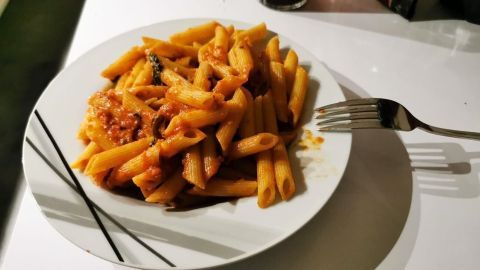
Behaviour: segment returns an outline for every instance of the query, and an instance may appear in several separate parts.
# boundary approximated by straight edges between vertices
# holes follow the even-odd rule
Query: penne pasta
[[[224,106],[215,110],[192,110],[181,113],[172,118],[172,119],[167,127],[164,132],[165,136],[169,136],[173,134],[178,130],[186,127],[191,128],[199,128],[215,124],[224,120],[227,116],[228,112],[227,108]]]
[[[152,108],[148,106],[145,102],[138,98],[134,95],[127,91],[124,91],[123,93],[122,106],[131,111],[136,112],[138,113],[143,112],[151,114],[154,114],[155,112]]]
[[[257,201],[258,207],[265,208],[272,204],[275,200],[276,195],[275,184],[275,174],[272,155],[272,150],[268,150],[258,153],[256,158],[257,162],[257,178],[258,188],[257,192],[258,196]]]
[[[114,148],[117,146],[110,137],[103,127],[99,120],[100,119],[93,118],[89,120],[85,131],[90,140],[94,142],[103,149],[106,150]]]
[[[207,137],[202,141],[202,150],[203,158],[204,172],[205,180],[207,180],[217,173],[221,163],[221,159],[218,155],[216,149],[216,144],[214,136],[213,128],[207,128],[205,132]]]
[[[190,83],[183,77],[174,71],[170,69],[166,68],[161,73],[161,81],[165,83],[165,84],[169,86],[180,85],[189,85]]]
[[[237,180],[212,179],[204,190],[197,187],[193,187],[193,188],[187,191],[187,193],[192,195],[207,196],[236,197],[243,197],[250,196],[254,194],[257,188],[257,181]]]
[[[121,75],[130,70],[137,62],[140,58],[145,57],[144,47],[135,46],[133,47],[105,69],[101,73],[102,76],[111,80],[114,80],[116,77]]]
[[[278,36],[274,36],[276,37],[271,38],[267,44],[266,47],[265,52],[266,58],[267,56],[268,61],[272,61],[281,63],[282,62],[280,54],[279,45],[279,40]]]
[[[146,46],[149,46],[149,51],[154,53],[159,56],[162,56],[168,58],[178,58],[187,56],[193,59],[197,59],[198,49],[192,46],[182,45],[172,43],[161,40],[143,37],[144,42]]]
[[[168,87],[166,86],[147,85],[143,86],[136,86],[129,89],[127,91],[134,95],[143,100],[149,99],[152,98],[160,98],[164,97]]]
[[[226,64],[227,60],[227,53],[229,46],[229,36],[227,32],[224,27],[220,25],[216,27],[215,32],[214,46],[213,53],[215,58],[220,62]]]
[[[295,188],[295,183],[288,156],[285,145],[282,140],[272,149],[274,163],[275,177],[276,185],[282,199],[283,200],[288,200],[295,192],[296,186]]]
[[[271,92],[269,90],[262,98],[262,109],[263,119],[264,131],[267,132],[274,134],[278,134],[278,128],[275,113],[275,109],[273,104]]]
[[[152,194],[157,186],[161,183],[163,179],[162,176],[162,172],[160,167],[156,166],[151,166],[143,172],[141,174],[137,175],[132,178],[132,182],[141,190],[142,194],[145,198]]]
[[[196,70],[193,84],[197,87],[205,91],[209,91],[211,86],[211,84],[210,80],[213,72],[211,67],[209,63],[207,62],[202,62]]]
[[[127,161],[114,170],[111,177],[109,179],[109,183],[111,187],[124,185],[123,184],[127,181],[137,175],[139,175],[150,167],[160,165],[160,153],[161,143],[159,140],[154,146],[150,147],[146,150],[140,154]]]
[[[277,62],[271,61],[270,64],[270,79],[274,104],[277,118],[280,121],[285,123],[288,122],[287,95],[286,91],[285,78],[284,70],[283,65]]]
[[[129,87],[133,86],[134,83],[137,77],[142,71],[146,62],[145,58],[140,58],[142,59],[139,59],[132,69],[128,78],[127,79],[124,84],[124,88],[129,88]]]
[[[204,170],[203,159],[201,149],[201,145],[196,144],[185,150],[183,160],[182,162],[183,166],[183,171],[182,175],[184,179],[196,186],[203,189],[205,188],[206,183],[204,175]]]
[[[173,200],[177,194],[181,192],[188,183],[183,179],[181,170],[179,170],[176,172],[167,179],[144,200],[152,203],[167,203]]]
[[[261,40],[266,36],[267,32],[266,24],[265,23],[261,23],[251,28],[241,32],[236,35],[235,40],[237,42],[241,42],[239,41],[245,40],[251,44],[253,44]]]
[[[271,150],[267,150],[257,154],[256,159],[256,167],[257,181],[258,185],[257,192],[258,196],[257,201],[258,207],[265,208],[272,204],[275,200],[276,195],[275,184],[275,174],[273,162],[272,152]],[[257,132],[264,132],[264,127],[263,119],[264,117],[262,107],[262,96],[258,96],[255,100],[255,127]]]
[[[258,133],[258,134],[248,137],[236,142],[232,143],[229,154],[229,159],[233,160],[265,151],[272,148],[276,145],[278,141],[278,137],[270,133]]]
[[[124,89],[124,87],[125,83],[128,78],[130,74],[130,72],[126,72],[122,74],[117,81],[116,85],[115,86],[115,90],[120,91]]]
[[[97,154],[93,155],[90,159],[85,169],[85,174],[92,175],[109,169],[120,165],[131,159],[145,150],[148,146],[152,138],[145,138],[137,141],[113,148]]]
[[[241,41],[231,48],[229,59],[231,66],[235,68],[241,76],[248,77],[254,66],[253,60],[250,48],[246,42]]]
[[[308,76],[306,72],[302,67],[298,67],[296,71],[294,82],[288,106],[290,122],[294,127],[297,125],[300,118],[308,86]]]
[[[254,135],[255,133],[255,120],[254,103],[252,95],[247,89],[243,88],[241,88],[245,96],[247,101],[246,110],[239,127],[239,133],[241,138],[246,138]]]
[[[84,170],[87,164],[89,159],[94,155],[104,150],[93,141],[91,141],[77,159],[77,160],[73,162],[70,166],[72,168],[77,169]]]
[[[191,146],[196,144],[204,139],[206,135],[198,129],[192,129],[188,130],[183,130],[167,138],[161,142],[161,155],[169,158],[183,150]]]
[[[187,67],[184,66],[178,63],[172,61],[167,58],[161,56],[157,56],[160,62],[163,67],[171,70],[186,78],[190,81],[193,81],[195,74],[195,69]],[[186,56],[190,59],[192,57]]]
[[[228,113],[225,119],[221,122],[219,127],[216,133],[216,137],[222,149],[224,156],[228,150],[234,135],[239,126],[241,120],[246,109],[247,101],[245,95],[241,89],[237,89],[234,94],[231,100],[227,101],[228,109]]]
[[[247,81],[244,77],[232,76],[228,76],[217,82],[216,86],[214,87],[213,92],[221,94],[226,97],[230,97],[235,91],[237,89]]]
[[[133,86],[144,86],[152,84],[153,69],[149,61],[146,61],[144,64],[142,69],[138,74],[135,79],[133,83]]]
[[[292,48],[288,52],[284,62],[285,78],[287,94],[290,97],[295,76],[297,70],[298,62],[298,57],[296,53]]]
[[[216,21],[213,21],[197,26],[189,28],[183,32],[177,33],[171,36],[170,37],[170,42],[177,44],[190,45],[196,42],[200,43],[204,43],[208,41],[215,36],[215,28],[219,25]]]
[[[169,99],[177,101],[195,108],[202,109],[209,109],[213,108],[216,102],[215,100],[214,93],[210,92],[203,91],[196,87],[188,87],[185,85],[181,86],[173,86],[168,89],[166,96]]]

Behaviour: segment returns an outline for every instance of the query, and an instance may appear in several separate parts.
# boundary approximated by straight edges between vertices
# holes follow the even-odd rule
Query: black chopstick
[[[41,116],[37,110],[35,110],[34,113],[38,119],[43,129],[47,135],[55,149],[63,164],[71,178],[75,184],[78,191],[81,196],[85,202],[91,213],[111,247],[120,262],[124,262],[124,261],[121,255],[99,217],[92,204],[75,175],[68,164],[60,149]]]
[[[99,206],[92,201],[91,202],[93,207],[121,230],[128,235],[137,242],[163,261],[171,267],[175,267],[175,265],[144,242],[122,225]],[[62,180],[71,188],[78,193],[78,189],[69,181],[67,177],[62,174],[48,159],[28,137],[26,137],[26,141],[32,148],[49,167],[56,173],[58,177]]]

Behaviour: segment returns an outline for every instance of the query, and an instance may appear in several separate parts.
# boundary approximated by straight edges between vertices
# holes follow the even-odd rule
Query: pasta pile
[[[285,146],[294,138],[307,90],[308,74],[298,63],[298,56],[292,48],[282,60],[277,36],[270,39],[265,47],[259,48],[262,40],[266,38],[267,30],[264,22],[244,31],[212,21],[172,35],[168,41],[143,36],[143,44],[132,48],[104,70],[100,75],[114,82],[108,88],[98,91],[89,98],[89,107],[77,136],[88,145],[71,167],[82,171],[98,185],[108,189],[127,188],[138,188],[147,202],[169,204],[179,197],[207,196],[222,197],[243,197],[258,194],[258,206],[264,208],[275,203],[276,193],[284,200],[288,200],[295,192],[295,182]]]

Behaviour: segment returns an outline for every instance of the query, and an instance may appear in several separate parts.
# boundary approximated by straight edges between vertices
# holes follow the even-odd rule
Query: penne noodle
[[[177,101],[195,108],[202,109],[209,109],[213,108],[216,102],[214,97],[214,93],[210,92],[203,91],[195,86],[190,87],[184,86],[173,86],[169,88],[166,94],[166,98]]]
[[[119,91],[123,89],[126,81],[128,78],[130,74],[130,72],[127,72],[123,73],[117,81],[117,82],[115,86],[115,90]]]
[[[118,76],[123,74],[130,70],[137,62],[140,58],[145,57],[144,47],[136,46],[132,48],[104,70],[101,73],[102,76],[111,80],[114,80]]]
[[[206,183],[204,175],[204,170],[203,159],[201,149],[201,145],[196,144],[185,150],[184,155],[182,162],[183,166],[183,171],[182,175],[184,179],[196,186],[204,190]]]
[[[228,113],[225,119],[221,122],[219,127],[216,133],[216,137],[221,147],[224,156],[228,150],[234,135],[236,132],[246,109],[247,101],[245,95],[241,89],[237,89],[234,94],[231,100],[227,101],[225,105],[228,105]]]
[[[294,82],[288,106],[290,123],[295,127],[297,125],[300,118],[308,86],[308,76],[306,72],[302,67],[298,67],[296,71]]]
[[[213,92],[221,94],[226,97],[230,97],[238,88],[246,82],[246,78],[244,77],[232,76],[228,76],[217,82],[217,83],[213,90]]]
[[[287,151],[284,143],[281,141],[272,149],[274,163],[275,177],[276,185],[282,199],[283,200],[288,200],[295,192],[295,183],[293,175],[288,157]]]
[[[197,59],[198,49],[192,46],[182,45],[172,43],[168,42],[162,40],[154,39],[143,37],[144,43],[149,46],[149,50],[159,56],[162,56],[168,58],[178,58],[187,56],[193,59]]]
[[[251,28],[241,32],[236,35],[235,40],[237,42],[244,40],[246,40],[251,44],[253,44],[261,40],[266,36],[267,32],[266,24],[265,23],[261,23]]]
[[[140,58],[142,59],[139,59],[132,69],[129,76],[125,82],[124,87],[124,88],[128,88],[132,86],[135,81],[137,77],[142,71],[146,62],[145,58]]]
[[[272,204],[275,200],[276,193],[275,186],[275,175],[273,162],[272,151],[271,150],[267,150],[257,154],[256,159],[257,164],[256,165],[257,180],[258,186],[257,192],[258,196],[257,201],[258,207],[265,208]],[[262,96],[258,96],[255,100],[255,125],[257,132],[264,132],[263,119],[264,117],[262,107]]]
[[[211,180],[204,190],[197,187],[193,187],[193,188],[187,191],[187,193],[192,195],[207,196],[236,197],[243,197],[250,196],[254,194],[257,188],[257,181],[237,180],[227,180],[215,178]]]
[[[165,129],[164,133],[167,137],[173,134],[179,129],[187,127],[190,128],[199,128],[215,124],[222,121],[226,118],[228,113],[228,109],[224,106],[222,108],[214,110],[192,110],[181,113],[173,117],[166,129]]]
[[[216,21],[212,21],[207,23],[193,27],[189,28],[185,31],[170,36],[170,42],[177,44],[190,45],[196,42],[200,43],[204,43],[208,41],[215,36],[215,28],[219,25]]]
[[[271,38],[267,44],[265,50],[265,54],[268,60],[269,61],[273,61],[281,63],[282,62],[279,47],[279,40],[278,36],[274,36],[276,37]]]
[[[234,68],[225,64],[217,62],[207,61],[211,64],[213,72],[214,75],[219,78],[224,78],[232,76],[237,76],[238,74],[237,70]]]
[[[270,91],[262,97],[262,109],[263,119],[264,131],[267,132],[274,134],[278,134],[278,128],[275,113],[275,109],[273,104],[271,92]]]
[[[213,53],[215,58],[220,62],[226,64],[227,60],[227,53],[229,46],[229,36],[227,32],[224,27],[220,25],[216,27],[215,32],[214,46]]]
[[[109,180],[111,187],[123,185],[126,181],[140,174],[145,171],[152,166],[160,166],[160,151],[161,143],[159,140],[154,146],[150,147],[145,151],[129,160],[124,163],[114,170]]]
[[[241,140],[236,142],[233,142],[230,149],[229,156],[230,160],[240,159],[240,158],[262,152],[272,148],[276,145],[278,141],[278,137],[270,133],[259,133],[252,136]]]
[[[170,69],[166,68],[161,73],[161,81],[165,83],[165,84],[169,86],[180,85],[189,85],[190,83],[183,77],[174,71]]]
[[[133,86],[143,86],[152,84],[153,70],[151,65],[149,61],[146,61],[144,65],[143,64],[143,68],[139,73],[135,79],[133,83]]]
[[[90,176],[93,183],[98,186],[103,187],[105,187],[105,182],[107,179],[111,171],[110,170],[106,170],[101,172],[100,172]]]
[[[182,130],[172,136],[168,137],[163,141],[161,143],[161,150],[160,152],[162,156],[169,158],[183,150],[203,140],[206,136],[203,132],[198,129],[190,129],[188,130]]]
[[[157,56],[162,66],[175,72],[191,81],[193,81],[193,80],[195,76],[195,69],[186,67],[182,65],[172,61],[167,58],[161,56]],[[187,57],[190,58],[192,57]]]
[[[275,184],[275,174],[271,149],[266,151],[260,152],[257,156],[257,178],[258,188],[257,192],[258,196],[257,201],[258,207],[265,208],[272,204],[275,200],[276,195]]]
[[[207,180],[217,173],[221,163],[221,159],[218,155],[216,149],[216,141],[215,143],[213,128],[209,128],[205,130],[206,138],[202,142],[202,150],[203,158],[204,172],[205,180]]]
[[[211,84],[210,80],[213,72],[211,67],[209,63],[207,62],[202,62],[196,70],[193,84],[197,87],[205,91],[209,91],[210,89]]]
[[[289,96],[290,97],[294,80],[295,77],[298,64],[298,57],[296,53],[293,49],[290,49],[286,57],[284,62],[285,78],[287,92],[287,96]]]
[[[277,118],[280,121],[285,123],[288,122],[287,95],[285,81],[285,77],[283,65],[277,62],[271,61],[270,64],[270,79],[274,104]]]
[[[139,154],[145,150],[148,146],[152,138],[144,138],[137,141],[113,148],[96,154],[91,157],[85,169],[85,174],[92,175],[109,169],[120,165],[126,162]]]
[[[147,198],[150,194],[154,193],[155,188],[163,181],[161,168],[157,166],[151,166],[146,170],[138,175],[137,175],[132,178],[132,182],[140,189],[144,198]]]
[[[168,88],[167,86],[145,85],[147,86],[136,86],[129,89],[127,91],[139,98],[144,100],[152,98],[160,98],[164,97],[166,92]]]
[[[122,102],[122,106],[131,111],[138,113],[143,112],[151,114],[154,114],[155,112],[152,108],[148,106],[145,102],[138,98],[134,95],[127,91],[124,91],[123,94]]]
[[[249,47],[246,42],[240,41],[242,42],[237,43],[231,50],[232,57],[231,64],[238,72],[241,76],[243,76],[248,77],[253,68],[254,65],[252,55]]]
[[[239,127],[239,133],[241,138],[246,138],[254,135],[255,133],[255,120],[254,103],[253,98],[250,92],[246,89],[242,87],[241,89],[243,92],[246,98],[247,102],[246,110]]]
[[[104,150],[93,141],[91,141],[77,159],[77,160],[73,162],[70,166],[70,167],[75,169],[84,170],[88,162],[88,160],[94,155]]]
[[[90,140],[94,142],[103,149],[106,150],[111,149],[117,147],[117,145],[112,141],[100,122],[100,120],[95,118],[92,118],[88,123],[86,126],[86,133]]]
[[[179,170],[167,179],[155,190],[144,200],[152,203],[167,203],[173,200],[177,194],[181,192],[188,183],[183,179],[181,170]]]

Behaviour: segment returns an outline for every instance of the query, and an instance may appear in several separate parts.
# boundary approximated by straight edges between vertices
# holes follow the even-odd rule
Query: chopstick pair
[[[73,181],[75,185],[74,185],[56,168],[30,139],[31,138],[26,137],[26,141],[48,166],[71,188],[81,195],[91,213],[115,254],[120,262],[124,262],[124,260],[98,215],[96,210],[105,216],[108,220],[114,224],[121,230],[133,239],[171,267],[175,267],[175,265],[144,242],[108,214],[100,207],[89,199],[79,181],[68,164],[63,154],[50,131],[46,125],[38,110],[34,110],[34,113],[55,149],[69,175]]]

